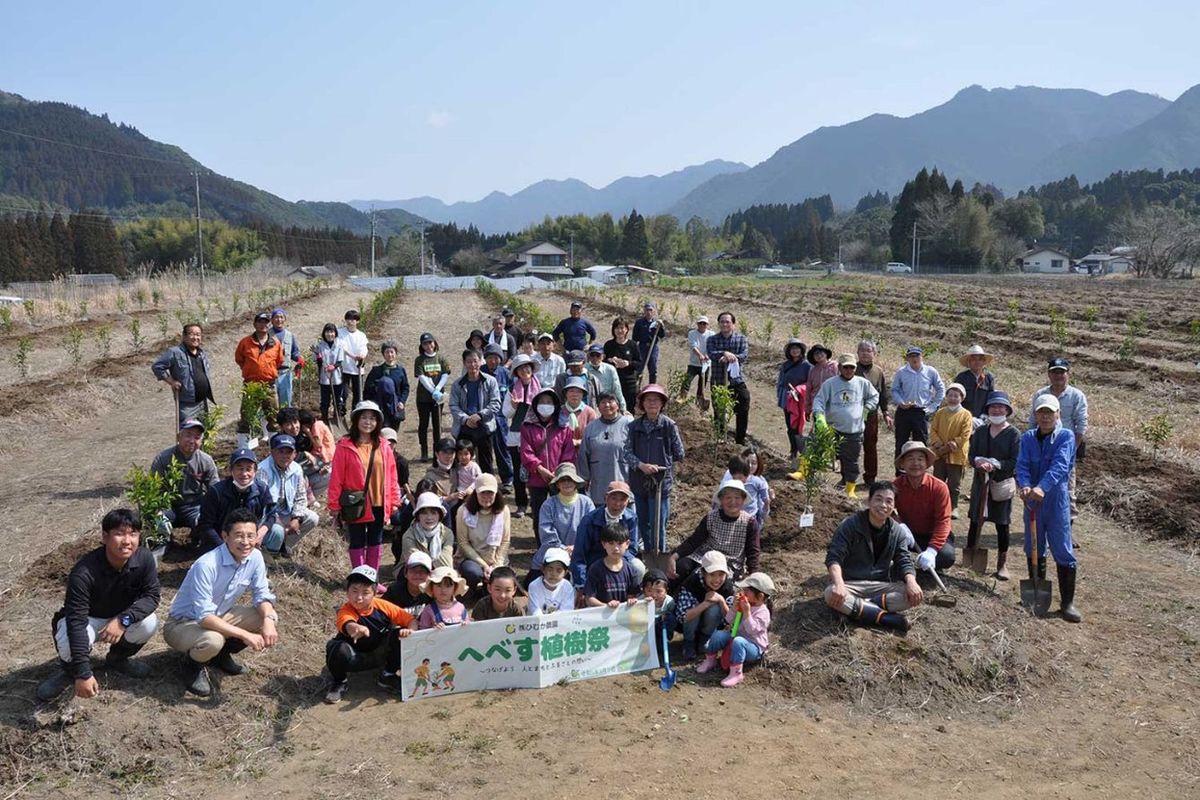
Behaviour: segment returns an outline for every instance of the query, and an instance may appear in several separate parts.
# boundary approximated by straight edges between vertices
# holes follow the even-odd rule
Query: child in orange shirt
[[[415,618],[405,610],[376,596],[377,573],[368,564],[355,567],[347,579],[347,602],[339,609],[336,619],[337,635],[326,645],[326,665],[331,677],[324,701],[332,704],[340,701],[348,686],[348,673],[382,667],[378,685],[395,691],[400,685],[396,673],[400,664],[399,639],[407,637],[417,626]]]

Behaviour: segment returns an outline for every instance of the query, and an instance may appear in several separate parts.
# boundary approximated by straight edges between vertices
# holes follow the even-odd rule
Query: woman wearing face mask
[[[971,412],[962,405],[966,392],[961,384],[953,383],[946,390],[943,405],[933,416],[930,427],[930,449],[938,456],[933,466],[934,476],[947,484],[951,497],[952,520],[960,518],[957,509],[959,501],[961,480],[968,461],[968,451],[969,441],[973,428]]]
[[[1007,421],[1014,411],[1005,392],[991,392],[986,401],[987,423],[974,431],[970,438],[968,460],[973,469],[973,477],[969,503],[969,521],[967,548],[975,548],[984,522],[992,522],[997,534],[997,579],[1008,581],[1010,577],[1006,567],[1012,500],[1015,493],[1015,470],[1020,448],[1020,433]],[[988,486],[986,499],[984,495],[985,482]]]
[[[533,519],[538,520],[541,506],[549,494],[549,487],[553,481],[554,472],[561,463],[575,461],[576,450],[571,429],[560,417],[561,404],[557,394],[552,388],[542,388],[533,398],[532,406],[521,427],[521,463],[527,474],[527,481]]]
[[[520,459],[521,429],[524,421],[531,410],[533,399],[540,391],[541,387],[536,376],[536,365],[531,356],[522,350],[513,360],[511,366],[512,380],[502,403],[502,412],[506,419],[508,431],[506,441],[514,468],[513,482],[514,486],[516,507],[513,512],[513,517],[523,517],[527,511],[529,502],[527,487]]]
[[[328,426],[330,421],[329,412],[337,387],[341,385],[343,379],[341,368],[345,352],[338,337],[338,326],[333,323],[326,323],[323,327],[321,338],[310,347],[317,363],[321,416],[322,421]]]

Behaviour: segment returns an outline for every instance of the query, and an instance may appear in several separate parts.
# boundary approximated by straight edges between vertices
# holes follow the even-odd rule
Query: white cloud
[[[426,121],[429,126],[435,128],[443,128],[450,124],[452,120],[452,116],[449,111],[433,110],[428,113]]]

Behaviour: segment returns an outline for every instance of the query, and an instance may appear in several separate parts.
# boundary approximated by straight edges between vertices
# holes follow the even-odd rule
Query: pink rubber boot
[[[728,676],[721,680],[721,685],[727,688],[731,688],[736,686],[742,682],[744,678],[743,671],[743,664],[731,664]]]
[[[365,563],[365,548],[349,548],[349,556],[352,569],[362,565]]]
[[[695,669],[698,674],[703,674],[712,670],[717,666],[719,658],[719,653],[707,653],[702,663]]]

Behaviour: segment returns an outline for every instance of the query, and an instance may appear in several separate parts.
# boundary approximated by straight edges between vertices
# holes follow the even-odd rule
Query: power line
[[[189,169],[185,163],[177,160],[164,159],[105,150],[39,136],[7,129],[0,129],[0,133],[4,133],[47,143],[60,145],[108,155],[130,158],[139,160],[170,164],[183,169]]]

